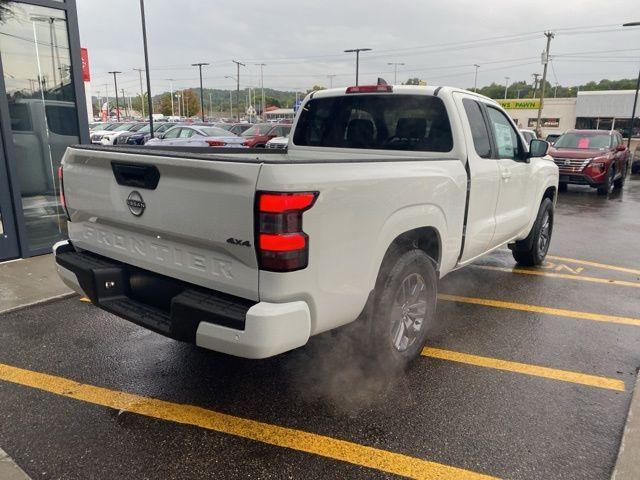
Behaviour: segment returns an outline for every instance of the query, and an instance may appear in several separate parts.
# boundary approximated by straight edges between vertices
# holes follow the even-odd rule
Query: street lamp
[[[628,142],[627,147],[630,148],[631,144],[631,139],[633,132],[633,125],[635,117],[637,103],[638,99],[638,95],[640,88],[640,70],[639,70],[633,106],[631,118],[629,126],[628,137]],[[633,27],[640,26],[640,22],[630,22],[622,25],[624,27]]]
[[[119,106],[119,101],[117,83],[117,74],[121,74],[123,72],[117,71],[110,71],[109,74],[113,74],[115,91],[116,105],[116,114],[117,120],[119,123],[120,119]]]
[[[406,63],[396,62],[390,62],[386,64],[389,66],[394,66],[394,85],[397,84],[397,76],[398,66],[404,66],[405,64]]]
[[[233,109],[232,92],[230,89],[229,93],[230,109],[229,115],[230,113],[230,118],[233,118]],[[226,79],[230,79],[236,82],[236,77],[232,76],[225,75],[224,78]]]
[[[202,71],[202,67],[205,66],[209,65],[209,63],[199,62],[201,63],[197,63],[191,64],[191,66],[195,66],[199,68],[200,89],[201,117],[203,124],[205,121],[204,105],[203,86]]]
[[[510,79],[510,77],[506,76],[505,79],[505,88],[504,99],[507,99],[508,84]]]
[[[358,86],[359,74],[359,60],[360,52],[364,52],[373,50],[370,48],[359,48],[355,49],[350,49],[344,50],[344,53],[356,53],[356,78],[355,85]]]
[[[477,64],[472,65],[475,67],[474,82],[474,92],[477,92],[477,83],[478,69],[481,67],[479,66],[481,65]]]
[[[144,2],[144,0],[140,0],[141,20],[143,41],[145,65],[146,80],[147,86],[147,98],[149,114],[150,137],[153,138],[154,136],[153,119],[153,108],[151,90],[151,85],[149,69],[148,49],[147,45],[146,24]]]

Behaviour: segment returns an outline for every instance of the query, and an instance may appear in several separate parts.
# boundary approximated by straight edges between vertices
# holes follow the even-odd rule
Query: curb
[[[631,402],[617,459],[612,476],[612,480],[637,480],[640,476],[640,458],[637,453],[640,452],[640,371],[637,377]]]
[[[10,309],[0,310],[0,315],[14,312],[23,309],[44,304],[58,300],[59,300],[68,298],[79,295],[75,292],[68,292],[62,294],[37,300],[29,303],[9,308]]]
[[[31,480],[29,476],[11,459],[5,451],[0,448],[0,478],[4,480]]]

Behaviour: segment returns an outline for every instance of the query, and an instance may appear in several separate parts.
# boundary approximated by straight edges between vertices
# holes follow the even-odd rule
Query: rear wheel
[[[435,263],[423,250],[413,249],[395,252],[384,263],[377,282],[372,311],[370,315],[370,344],[373,348],[372,353],[380,367],[398,369],[405,368],[410,362],[419,356],[426,342],[428,331],[435,321],[437,285],[437,277]]]
[[[518,264],[529,266],[541,265],[543,263],[549,248],[550,243],[553,230],[554,212],[553,202],[549,198],[545,198],[540,206],[536,221],[530,233],[524,240],[516,242],[510,246],[514,258]]]

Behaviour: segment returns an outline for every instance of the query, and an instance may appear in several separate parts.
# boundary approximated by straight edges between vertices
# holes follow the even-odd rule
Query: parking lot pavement
[[[404,375],[386,375],[366,368],[343,337],[330,333],[313,339],[307,347],[264,361],[251,361],[219,355],[161,337],[101,311],[76,297],[0,316],[0,444],[32,478],[384,478],[398,476],[421,478],[609,478],[615,462],[640,361],[640,262],[638,253],[640,180],[629,181],[624,192],[607,201],[586,189],[573,189],[559,198],[552,251],[547,265],[539,269],[516,268],[508,250],[500,250],[472,266],[451,274],[441,282],[438,321],[420,360]]]

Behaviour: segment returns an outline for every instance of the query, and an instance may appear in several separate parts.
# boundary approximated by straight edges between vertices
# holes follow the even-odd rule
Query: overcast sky
[[[195,62],[210,62],[204,71],[205,87],[235,88],[234,80],[223,77],[235,75],[234,58],[247,64],[241,71],[241,87],[259,85],[259,68],[254,63],[266,63],[264,70],[265,87],[290,90],[305,90],[315,84],[330,86],[328,75],[333,74],[333,86],[354,84],[355,55],[342,53],[345,48],[369,47],[374,51],[361,54],[360,83],[372,83],[379,75],[392,83],[395,69],[387,63],[398,62],[398,82],[417,76],[434,85],[473,86],[475,65],[479,63],[478,86],[505,81],[504,77],[531,82],[531,73],[541,72],[540,55],[545,46],[544,30],[552,29],[557,33],[550,47],[553,60],[548,79],[566,86],[604,78],[635,78],[640,67],[640,27],[620,28],[621,23],[640,20],[639,0],[458,0],[436,1],[396,0],[324,0],[311,3],[287,0],[254,1],[208,0],[146,0],[146,9],[152,88],[155,94],[169,89],[168,78],[174,78],[174,88],[196,87],[198,83],[197,69],[189,65]],[[132,93],[139,91],[138,74],[131,68],[144,66],[138,2],[131,0],[77,0],[81,42],[89,51],[93,91],[104,90],[104,84],[112,81],[106,71],[122,70],[119,85]]]

